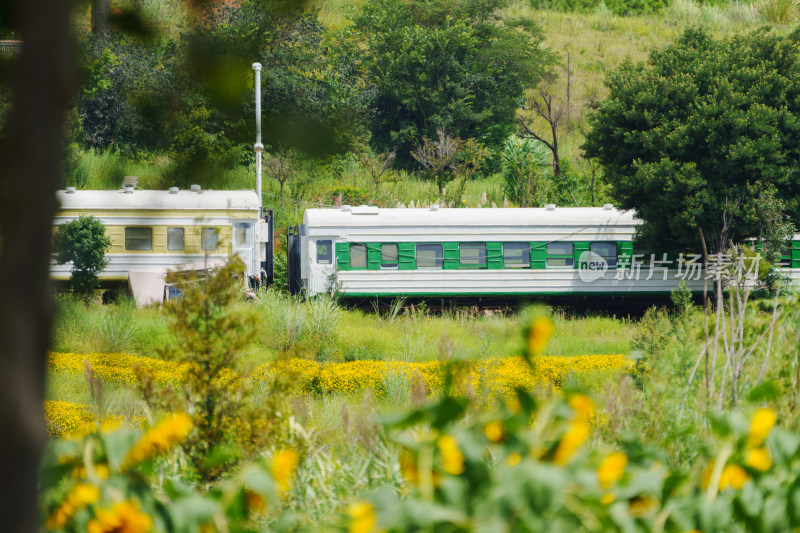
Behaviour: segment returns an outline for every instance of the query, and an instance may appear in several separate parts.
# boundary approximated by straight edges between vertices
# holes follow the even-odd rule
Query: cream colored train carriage
[[[111,246],[107,253],[108,265],[100,275],[101,282],[130,282],[138,301],[149,303],[160,298],[151,288],[146,298],[139,298],[135,291],[138,280],[162,279],[168,270],[194,270],[220,263],[236,253],[244,262],[247,276],[256,281],[270,283],[272,276],[272,222],[270,210],[262,217],[258,195],[252,190],[216,191],[193,186],[191,190],[141,190],[128,186],[118,190],[76,190],[72,188],[56,192],[60,207],[54,219],[56,227],[82,216],[94,216],[105,225]],[[71,264],[58,265],[53,261],[50,273],[55,280],[66,280],[70,278]]]

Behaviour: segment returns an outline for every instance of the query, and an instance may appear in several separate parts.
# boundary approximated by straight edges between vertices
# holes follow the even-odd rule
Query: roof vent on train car
[[[76,188],[74,187],[66,187],[66,193],[69,194],[75,194],[76,190]]]
[[[202,190],[201,186],[197,184],[193,184],[192,186],[191,184],[191,191],[196,193],[200,193]]]
[[[609,203],[605,204],[603,206],[604,211],[605,210],[612,210],[614,209],[614,205]]]
[[[345,212],[352,212],[352,207],[349,205],[342,205],[340,209]]]
[[[554,204],[545,204],[545,209],[549,211],[553,211],[556,209],[556,205]]]
[[[379,215],[378,207],[374,206],[360,205],[360,206],[352,208],[352,215]]]
[[[136,176],[125,176],[122,184],[123,188],[128,187],[134,187],[134,188],[138,186],[138,177]]]
[[[125,185],[123,188],[124,193],[127,194],[133,194],[134,190],[134,186],[130,185]]]
[[[433,204],[428,208],[432,211],[438,211],[439,209],[439,205],[437,204]]]
[[[169,190],[169,194],[178,194],[179,190],[179,188],[177,187],[170,187]]]

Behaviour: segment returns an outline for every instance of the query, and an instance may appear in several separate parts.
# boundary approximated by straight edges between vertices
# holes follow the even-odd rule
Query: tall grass
[[[130,298],[122,297],[117,303],[108,305],[91,304],[87,307],[83,302],[70,296],[60,296],[56,299],[57,313],[52,344],[52,350],[59,352],[89,353],[94,352],[124,352],[156,357],[159,349],[174,343],[175,339],[169,331],[159,309],[145,308],[137,308]]]
[[[800,10],[800,6],[797,0],[760,0],[756,5],[759,13],[769,24],[791,24],[797,22]]]

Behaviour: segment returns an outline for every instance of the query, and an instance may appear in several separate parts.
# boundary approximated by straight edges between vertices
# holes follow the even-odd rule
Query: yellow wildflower
[[[517,452],[512,452],[506,459],[506,465],[510,467],[513,467],[517,465],[521,462],[522,458],[521,454]]]
[[[488,423],[483,427],[483,432],[484,434],[490,442],[495,443],[499,442],[503,439],[504,435],[504,431],[503,422],[495,420]]]
[[[418,376],[426,394],[435,395],[442,391],[446,375],[446,365],[440,362],[358,361],[331,364],[297,359],[291,359],[278,363],[266,363],[257,369],[253,377],[257,380],[275,372],[287,372],[293,376],[293,382],[298,389],[308,392],[323,390],[352,393],[367,389],[385,391],[384,376],[391,373],[412,377]],[[532,369],[523,357],[491,358],[469,364],[461,381],[477,385],[487,391],[500,391],[503,396],[510,399],[507,408],[513,415],[519,411],[519,403],[515,397],[515,390],[519,388],[529,390],[544,384],[560,385],[571,374],[602,371],[615,375],[633,367],[632,361],[620,354],[597,354],[566,357],[538,355],[536,367]],[[190,365],[124,354],[65,354],[51,353],[48,361],[49,371],[82,375],[85,361],[89,360],[96,375],[107,381],[136,384],[138,378],[133,368],[143,368],[157,383],[182,384],[191,369]],[[70,435],[97,428],[90,406],[61,402],[44,402],[49,430],[53,436]],[[540,328],[530,328],[531,335],[541,339],[542,335],[533,333],[547,327],[548,319],[540,317]],[[233,386],[241,377],[231,373],[219,378]],[[107,426],[118,425],[126,421],[121,417],[100,421]]]
[[[83,506],[89,505],[95,503],[99,500],[100,493],[98,488],[93,484],[80,483],[74,487],[70,494],[70,500]]]
[[[192,428],[192,421],[190,416],[185,413],[177,413],[171,415],[147,431],[143,437],[135,444],[129,455],[129,462],[140,462],[148,459],[158,453],[162,453],[167,451],[174,445],[184,440]]]
[[[349,530],[350,533],[370,533],[376,530],[378,519],[376,510],[372,503],[361,501],[352,504],[347,507],[346,514],[350,517]]]
[[[451,435],[444,435],[437,440],[437,445],[442,456],[444,471],[452,475],[458,475],[464,472],[464,456],[458,447],[457,442]]]
[[[290,488],[292,479],[295,471],[299,463],[299,455],[297,451],[290,448],[276,452],[272,459],[271,472],[273,478],[277,484],[280,491],[287,492]]]
[[[590,421],[594,413],[595,404],[591,398],[583,394],[572,394],[568,401],[569,404],[575,412],[577,417],[587,422]]]
[[[87,524],[87,533],[146,533],[152,530],[153,524],[152,518],[147,514],[140,511],[135,503],[131,501],[125,501],[114,504],[111,510],[105,509],[98,509],[93,519]]]
[[[554,326],[552,321],[548,317],[540,316],[533,319],[530,324],[527,333],[527,347],[530,355],[537,355],[541,354],[547,345],[554,331]]]
[[[418,469],[413,456],[409,451],[404,449],[401,453],[400,458],[400,466],[403,477],[409,482],[417,486],[419,482],[419,476]]]
[[[252,512],[257,514],[263,512],[266,507],[266,501],[262,495],[256,492],[249,490],[245,490],[245,497],[247,508]]]
[[[615,501],[615,495],[611,492],[607,492],[602,495],[600,499],[600,503],[604,505],[609,505]]]
[[[652,514],[660,505],[659,500],[650,495],[636,496],[630,501],[628,509],[630,515],[634,517],[643,517]]]
[[[745,461],[746,465],[759,471],[764,472],[770,468],[772,464],[771,458],[767,450],[763,447],[759,447],[748,450]]]
[[[719,482],[719,489],[724,490],[728,488],[732,488],[738,490],[742,488],[748,480],[748,476],[745,470],[740,465],[728,464],[724,468],[721,474]]]
[[[98,464],[93,466],[94,471],[97,476],[101,479],[108,479],[110,472],[108,466],[104,464]],[[87,470],[85,466],[78,466],[73,472],[74,477],[86,479],[88,475]]]
[[[607,456],[600,465],[597,471],[598,481],[603,488],[608,489],[621,479],[628,464],[628,459],[627,455],[621,452],[614,452]]]
[[[506,408],[511,415],[516,415],[520,412],[521,408],[521,404],[517,395],[512,397],[506,398],[505,403]]]
[[[75,513],[82,508],[95,503],[99,500],[100,495],[100,491],[95,485],[84,483],[79,483],[71,490],[67,494],[59,507],[47,520],[45,524],[45,529],[59,529],[63,528]]]
[[[748,440],[749,447],[757,447],[761,445],[768,435],[776,422],[776,417],[775,412],[771,409],[763,408],[756,411],[752,417]]]
[[[569,428],[559,443],[553,458],[553,462],[560,465],[567,464],[579,447],[587,441],[590,433],[588,423],[580,419],[576,419],[571,424]]]

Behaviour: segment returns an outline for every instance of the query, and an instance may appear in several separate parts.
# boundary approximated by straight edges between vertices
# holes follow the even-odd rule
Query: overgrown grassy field
[[[275,290],[266,290],[260,294],[255,303],[242,303],[241,306],[255,306],[261,321],[248,358],[257,365],[272,360],[279,353],[288,352],[311,359],[334,362],[361,360],[397,360],[418,362],[435,361],[441,357],[444,343],[448,355],[466,359],[515,356],[520,354],[521,331],[525,317],[511,310],[486,316],[481,310],[465,309],[433,314],[424,307],[406,305],[391,313],[379,313],[341,307],[331,300],[323,298],[306,301]],[[59,299],[59,315],[52,348],[55,352],[90,353],[125,353],[156,357],[160,348],[176,343],[157,308],[137,308],[129,298],[123,298],[116,304],[86,306],[80,301],[66,297]],[[608,316],[569,317],[562,313],[554,313],[555,337],[542,355],[571,356],[598,353],[629,353],[631,334],[637,327],[631,319]]]
[[[465,361],[471,365],[458,393],[472,399],[452,430],[456,432],[497,413],[498,406],[515,398],[511,388],[502,393],[502,383],[519,384],[545,403],[577,391],[592,404],[591,450],[605,450],[620,446],[655,446],[659,451],[657,457],[672,469],[693,471],[698,477],[697,457],[719,448],[706,419],[707,401],[714,412],[727,412],[732,406],[731,385],[724,382],[731,363],[720,344],[713,354],[711,381],[716,390],[707,395],[702,364],[705,320],[702,310],[677,294],[674,309],[652,309],[636,319],[598,316],[574,317],[541,308],[490,316],[464,312],[433,314],[418,306],[381,314],[343,308],[326,299],[302,300],[272,290],[260,293],[255,301],[235,303],[233,312],[255,312],[258,317],[253,341],[245,352],[243,368],[260,377],[273,363],[295,368],[288,390],[295,443],[304,458],[292,475],[292,487],[259,522],[259,528],[282,528],[279,522],[297,514],[296,528],[331,522],[352,501],[379,493],[407,493],[415,483],[403,463],[404,447],[389,442],[383,425],[438,399],[435,376],[454,361]],[[179,393],[184,385],[179,363],[160,360],[161,348],[180,344],[168,327],[164,309],[138,309],[128,300],[104,306],[59,298],[59,313],[49,371],[47,415],[55,425],[85,429],[98,416],[106,429],[154,425],[163,415],[152,410],[139,388],[136,367],[144,363],[158,381]],[[786,296],[778,302],[782,312],[767,346],[764,335],[773,309],[771,300],[752,300],[744,316],[743,337],[749,345],[759,340],[748,363],[741,367],[737,408],[747,413],[766,405],[785,429],[797,430],[798,376],[796,297]],[[529,352],[531,319],[544,313],[552,318],[553,338],[533,361],[533,381],[525,381],[531,371],[521,359],[512,365],[510,358]],[[248,403],[268,402],[277,391],[267,382],[249,389]],[[103,383],[102,401],[90,390],[83,369],[86,360]],[[168,468],[182,471],[178,461]],[[714,314],[709,317],[714,336]]]

